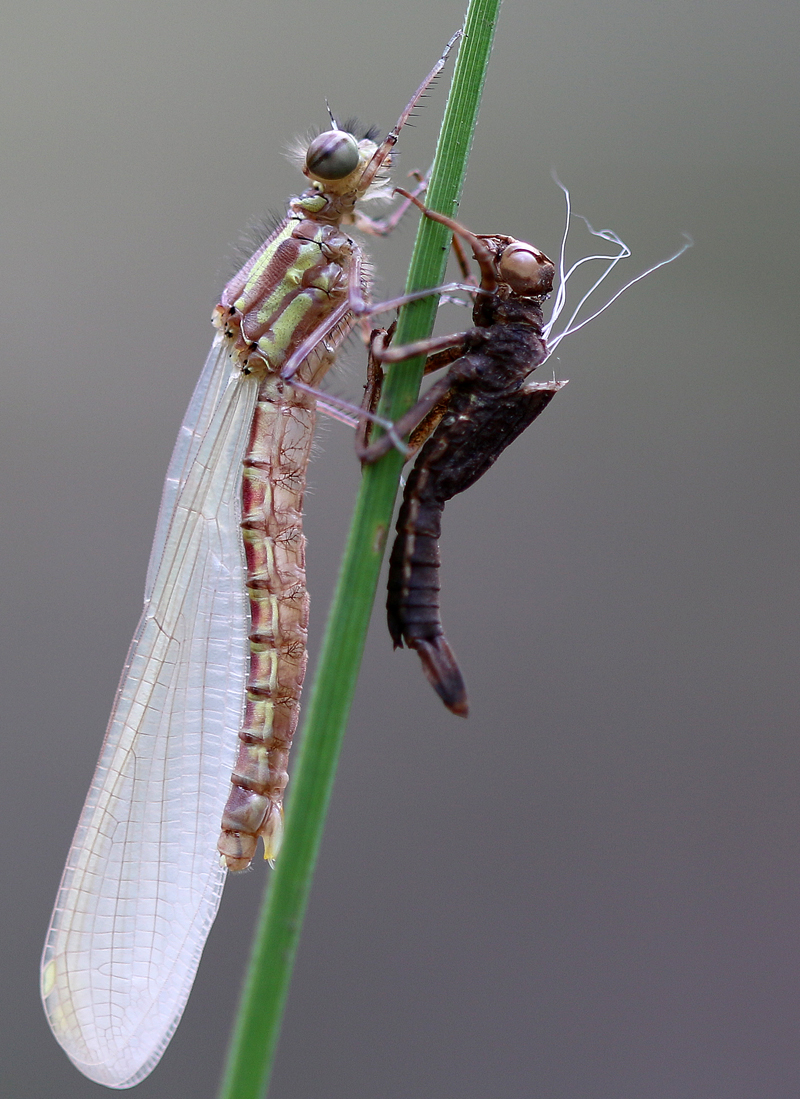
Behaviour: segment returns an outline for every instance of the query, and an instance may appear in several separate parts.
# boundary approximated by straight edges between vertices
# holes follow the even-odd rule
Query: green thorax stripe
[[[225,289],[221,301],[238,314],[241,333],[247,344],[258,344],[259,351],[274,369],[278,369],[298,343],[316,327],[346,293],[348,248],[343,250],[338,239],[331,249],[331,226],[290,217],[262,247]]]
[[[331,308],[331,298],[323,291],[313,287],[298,291],[292,299],[287,301],[283,309],[257,340],[258,350],[274,369],[279,369],[293,349],[298,346],[318,326],[320,319],[329,313]]]
[[[289,233],[282,233],[269,246],[254,265],[248,275],[245,285],[234,303],[234,308],[243,315],[256,313],[259,322],[264,323],[266,318],[274,314],[288,294],[293,294],[301,284],[304,273],[320,261],[321,256],[319,245],[315,242],[297,240]]]

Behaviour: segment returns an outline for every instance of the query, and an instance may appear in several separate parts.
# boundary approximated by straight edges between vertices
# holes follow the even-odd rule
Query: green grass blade
[[[358,674],[403,460],[394,450],[376,464],[365,469],[323,643],[318,672],[310,696],[303,736],[292,778],[284,844],[265,895],[219,1099],[263,1099],[269,1081],[294,960],[338,760]],[[458,206],[494,32],[500,0],[471,0],[435,159],[427,201],[433,208],[452,216]],[[422,218],[409,273],[407,290],[438,285],[443,281],[449,247],[449,231],[443,226]],[[380,409],[393,420],[416,400],[423,361],[396,364],[388,373]],[[431,331],[437,308],[434,297],[403,307],[394,343],[424,338]]]

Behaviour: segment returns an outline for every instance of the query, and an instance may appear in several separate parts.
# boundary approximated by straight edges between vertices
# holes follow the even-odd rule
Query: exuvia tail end
[[[446,639],[442,634],[432,640],[416,639],[406,643],[418,652],[427,678],[448,709],[457,716],[468,717],[468,702],[465,682],[458,666],[454,655]]]

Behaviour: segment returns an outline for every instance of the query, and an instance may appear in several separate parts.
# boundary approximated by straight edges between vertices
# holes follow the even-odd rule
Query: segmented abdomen
[[[249,638],[250,664],[238,755],[232,776],[232,790],[224,811],[218,848],[230,870],[244,869],[254,856],[259,835],[263,838],[266,858],[275,858],[281,842],[283,792],[288,779],[287,766],[289,747],[298,722],[300,697],[307,659],[306,648],[309,601],[305,579],[305,539],[302,532],[302,510],[306,468],[312,441],[315,416],[314,401],[269,375],[262,384],[243,466],[241,526],[245,552],[251,624]]]

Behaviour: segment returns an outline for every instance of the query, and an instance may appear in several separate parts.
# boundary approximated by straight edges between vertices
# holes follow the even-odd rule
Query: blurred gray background
[[[631,290],[600,319],[561,347],[555,367],[571,384],[485,480],[447,508],[443,544],[445,625],[468,678],[473,712],[466,723],[444,712],[411,653],[392,653],[381,611],[376,612],[307,920],[271,1095],[277,1099],[484,1099],[795,1099],[800,1093],[800,745],[798,733],[797,5],[787,2],[507,1],[501,18],[460,216],[476,231],[512,233],[556,254],[564,210],[551,169],[571,187],[575,208],[632,245],[631,275],[670,253],[688,229],[695,249]],[[0,1095],[9,1099],[93,1099],[107,1093],[75,1072],[50,1036],[37,999],[38,957],[69,840],[91,775],[140,600],[161,484],[178,426],[212,335],[208,317],[241,229],[302,186],[282,151],[293,134],[325,125],[325,104],[388,128],[462,16],[461,2],[347,3],[49,2],[6,11],[2,44],[2,456],[3,672]],[[161,1065],[135,1093],[139,1099],[213,1097],[265,873],[261,866],[229,883],[184,1019]],[[359,474],[346,428],[324,424],[306,499],[315,654]],[[444,79],[405,135],[397,174],[428,164],[448,85]],[[380,296],[400,292],[415,219],[390,242],[369,247],[381,273]],[[364,362],[356,347],[332,386],[356,396]],[[465,324],[452,309],[444,327]]]

